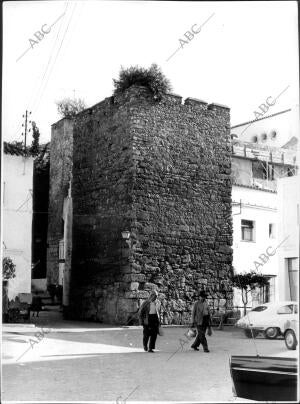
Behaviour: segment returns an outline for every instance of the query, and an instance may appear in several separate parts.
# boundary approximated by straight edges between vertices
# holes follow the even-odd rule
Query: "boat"
[[[258,401],[297,401],[297,385],[298,373],[297,358],[262,356],[231,356],[229,363],[231,376],[233,384],[233,392],[236,397]]]

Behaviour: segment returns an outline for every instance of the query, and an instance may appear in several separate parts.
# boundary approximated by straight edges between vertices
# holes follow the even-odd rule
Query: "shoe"
[[[206,348],[205,347],[204,352],[208,352],[206,353],[210,352],[208,348]]]
[[[153,353],[155,352],[151,349],[149,349],[148,351],[149,353]]]
[[[147,353],[148,349],[147,347],[146,347],[144,347],[144,351],[146,351]]]
[[[199,351],[199,348],[191,346],[191,348],[195,350],[195,351]]]

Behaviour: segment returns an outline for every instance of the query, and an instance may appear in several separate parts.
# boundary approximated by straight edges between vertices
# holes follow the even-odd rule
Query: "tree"
[[[15,269],[16,265],[13,263],[12,259],[8,257],[4,257],[2,262],[3,268],[3,272],[2,276],[3,280],[8,280],[12,278],[15,278]]]
[[[113,80],[115,89],[114,90],[114,95],[120,94],[133,85],[138,85],[147,87],[152,93],[155,100],[161,100],[163,94],[170,92],[172,90],[170,82],[162,72],[160,68],[156,64],[152,64],[150,68],[146,69],[138,66],[132,66],[126,69],[125,70],[122,66],[120,71],[118,80]]]
[[[38,128],[35,122],[33,120],[32,124],[33,136],[32,144],[30,148],[30,152],[32,156],[37,156],[39,153],[39,143],[40,133]]]
[[[233,275],[231,280],[234,287],[235,287],[241,290],[242,299],[244,307],[244,315],[246,315],[246,309],[248,302],[248,294],[257,287],[261,287],[267,285],[268,281],[266,277],[261,274],[254,271],[250,271],[249,273],[237,274]]]
[[[62,117],[67,118],[71,118],[75,117],[78,113],[86,109],[86,105],[84,100],[80,98],[73,99],[69,98],[64,98],[64,99],[57,101],[56,102],[58,112]]]

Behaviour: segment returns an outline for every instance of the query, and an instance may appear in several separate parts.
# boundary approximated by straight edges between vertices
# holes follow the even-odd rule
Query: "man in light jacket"
[[[207,296],[205,292],[201,291],[199,295],[201,297],[195,303],[193,307],[192,314],[192,327],[197,327],[197,335],[195,340],[191,347],[195,350],[199,351],[199,345],[202,344],[204,352],[209,352],[207,341],[205,335],[207,328],[209,329],[209,332],[211,332],[211,316],[208,304],[205,300]]]
[[[160,320],[160,303],[158,299],[158,292],[154,289],[150,294],[149,298],[141,305],[139,312],[139,316],[140,324],[143,325],[143,342],[144,350],[153,353],[155,348],[156,339],[159,332]],[[150,338],[149,347],[148,346],[148,342]]]

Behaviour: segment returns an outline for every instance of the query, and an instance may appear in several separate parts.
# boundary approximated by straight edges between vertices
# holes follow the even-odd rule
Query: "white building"
[[[300,231],[300,176],[298,175],[294,177],[285,178],[278,181],[278,223],[279,221],[278,232],[279,240],[285,240],[278,252],[279,274],[279,300],[299,300],[299,265]]]
[[[2,258],[10,257],[16,266],[16,277],[10,280],[8,286],[8,295],[9,299],[13,299],[20,293],[31,293],[31,259],[32,237],[32,199],[33,177],[33,158],[20,155],[20,150],[9,145],[5,144],[4,146],[2,178]]]
[[[274,147],[282,147],[293,138],[298,139],[297,123],[299,119],[299,106],[282,111],[273,113],[272,105],[265,114],[261,110],[257,109],[257,113],[261,112],[261,115],[253,116],[253,120],[236,125],[231,127],[231,134],[236,136],[240,141],[255,143],[261,145],[266,145]]]
[[[233,180],[232,195],[233,207],[232,212],[233,216],[233,265],[235,273],[241,273],[253,270],[265,275],[268,279],[268,285],[253,292],[249,299],[248,307],[252,307],[260,303],[278,300],[280,299],[280,288],[278,252],[277,248],[281,241],[281,237],[278,232],[278,209],[277,182],[282,178],[294,179],[297,169],[295,165],[296,161],[296,150],[272,147],[255,143],[243,142],[233,139],[232,152],[232,172]],[[235,290],[234,297],[234,307],[243,307],[239,290]]]
[[[278,263],[276,257],[269,256],[267,252],[272,252],[278,243],[276,228],[277,224],[277,200],[275,191],[262,190],[235,185],[232,192],[233,200],[233,267],[237,273],[249,272],[253,270],[259,272],[268,277],[269,281],[269,286],[265,287],[255,294],[255,304],[268,301],[273,301],[278,299]],[[235,298],[234,305],[238,306],[242,306],[239,294],[235,292]],[[249,304],[254,303],[250,295]]]

